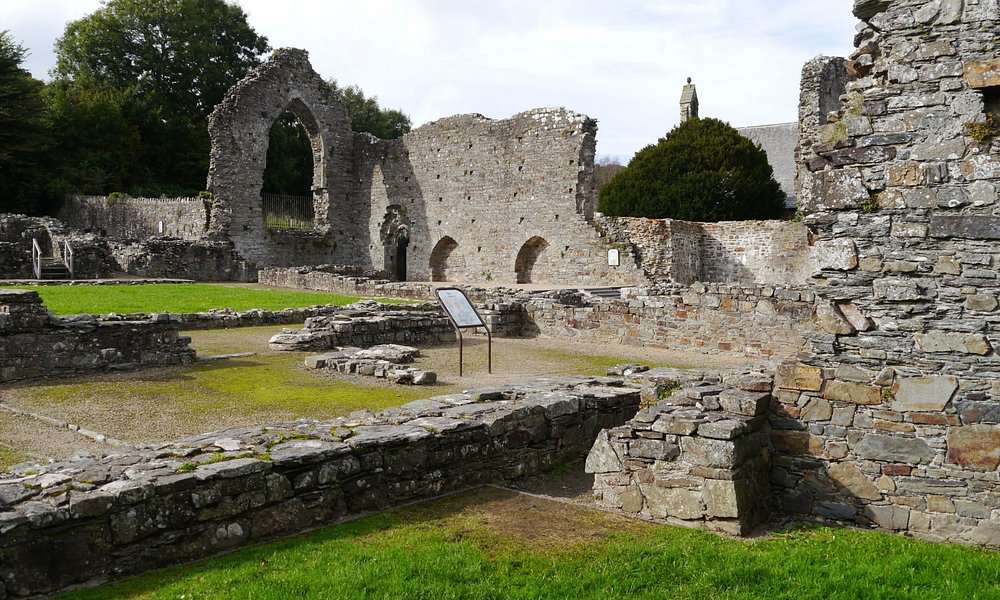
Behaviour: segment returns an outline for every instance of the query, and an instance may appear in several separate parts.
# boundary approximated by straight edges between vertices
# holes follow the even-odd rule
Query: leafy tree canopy
[[[782,217],[784,210],[784,198],[764,151],[725,122],[715,119],[687,119],[671,131],[655,145],[650,145],[637,152],[626,168],[612,177],[599,193],[599,210],[607,215],[678,219],[711,222],[725,220],[769,219]]]
[[[327,82],[334,90],[338,90],[342,93],[351,121],[352,129],[356,132],[367,132],[381,139],[398,139],[411,130],[411,120],[407,115],[398,110],[381,108],[376,96],[366,97],[362,89],[356,85],[340,87],[336,80],[331,79]]]
[[[26,50],[14,40],[8,31],[0,29],[0,212],[17,211],[35,212],[34,197],[41,193],[43,182],[39,167],[45,158],[45,152],[52,146],[47,119],[47,111],[41,95],[43,84],[32,77],[21,65],[27,54]]]
[[[229,88],[259,64],[261,56],[270,49],[266,38],[258,35],[248,23],[243,8],[222,0],[107,0],[103,6],[92,14],[68,24],[63,36],[56,43],[57,64],[53,72],[56,79],[89,79],[103,87],[121,90],[133,88],[141,95],[153,95],[168,117],[197,113],[206,117],[222,99]]]

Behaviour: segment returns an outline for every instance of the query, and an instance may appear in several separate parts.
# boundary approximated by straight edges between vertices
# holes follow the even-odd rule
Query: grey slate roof
[[[794,201],[796,195],[794,183],[795,177],[795,168],[794,155],[798,137],[798,122],[743,127],[737,128],[740,134],[759,144],[763,148],[774,171],[774,176],[788,199]]]

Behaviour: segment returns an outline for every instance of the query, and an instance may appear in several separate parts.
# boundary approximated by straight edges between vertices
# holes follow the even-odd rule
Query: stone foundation
[[[190,338],[179,335],[178,324],[160,315],[145,320],[109,320],[87,315],[55,317],[45,309],[36,291],[0,290],[0,382],[45,377],[62,377],[101,371],[182,364],[195,361],[195,351],[189,346]]]
[[[640,392],[613,378],[565,378],[420,400],[379,414],[358,413],[345,418],[215,432],[122,455],[72,460],[33,468],[34,473],[0,481],[0,598],[52,593],[72,585],[94,583],[201,558],[254,543],[334,523],[360,514],[485,483],[533,475],[585,455],[599,430],[621,424],[636,413]]]
[[[400,309],[387,305],[379,306],[377,310],[346,309],[329,316],[312,317],[307,319],[302,330],[298,331],[287,330],[272,337],[269,342],[269,348],[276,350],[303,351],[328,350],[341,346],[349,346],[365,348],[381,344],[436,344],[456,341],[455,333],[450,322],[436,306],[427,304]]]

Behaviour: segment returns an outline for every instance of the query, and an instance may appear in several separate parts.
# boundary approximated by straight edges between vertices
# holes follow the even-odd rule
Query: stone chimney
[[[687,77],[687,83],[683,88],[680,103],[680,121],[683,122],[690,118],[698,119],[698,111],[698,100],[696,91],[696,87],[692,82],[691,78]]]

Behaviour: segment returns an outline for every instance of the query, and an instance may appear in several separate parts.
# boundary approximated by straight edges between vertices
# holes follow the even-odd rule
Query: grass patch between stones
[[[200,284],[151,284],[138,285],[69,286],[65,285],[41,286],[20,286],[11,289],[28,289],[37,291],[47,307],[57,315],[156,312],[191,313],[208,311],[214,309],[229,309],[240,311],[255,309],[274,310],[332,304],[346,305],[357,301],[361,298],[327,293],[274,289],[263,289],[239,286]],[[388,300],[386,302],[405,303],[410,301]]]
[[[617,516],[490,488],[481,488],[461,495],[386,513],[282,542],[246,549],[227,556],[147,575],[112,586],[64,595],[63,599],[270,598],[743,598],[995,598],[1000,592],[1000,554],[981,549],[943,544],[935,545],[881,533],[813,526],[795,528],[758,540],[733,540],[698,531],[625,520]]]

